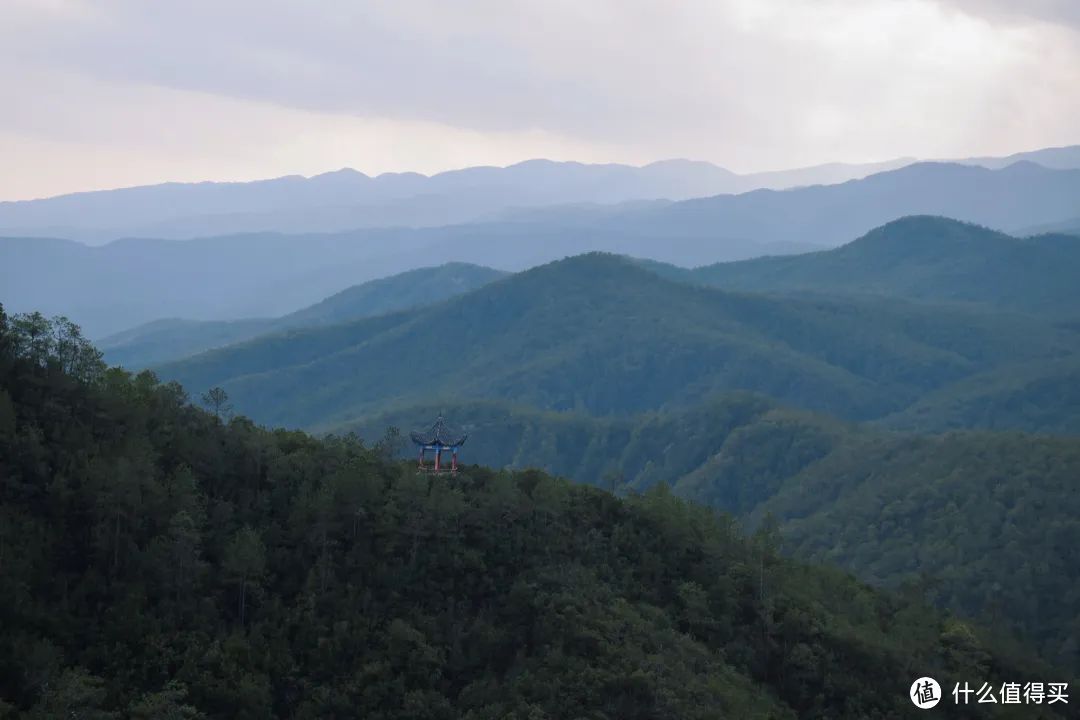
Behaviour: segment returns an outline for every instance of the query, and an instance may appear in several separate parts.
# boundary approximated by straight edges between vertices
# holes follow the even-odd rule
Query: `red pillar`
[[[435,472],[439,472],[440,468],[441,453],[442,447],[436,448],[435,463],[434,468]]]

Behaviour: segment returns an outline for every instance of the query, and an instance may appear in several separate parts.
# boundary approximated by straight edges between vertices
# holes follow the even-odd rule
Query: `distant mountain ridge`
[[[223,320],[284,315],[354,284],[430,264],[433,258],[515,271],[585,252],[604,251],[689,267],[769,255],[790,254],[839,245],[901,216],[924,214],[941,215],[1006,231],[1073,219],[1080,204],[1080,170],[1050,170],[1025,162],[1000,170],[928,162],[840,184],[779,191],[764,190],[671,203],[658,201],[611,206],[565,206],[536,208],[520,216],[510,214],[500,220],[432,228],[381,228],[330,234],[285,235],[265,233],[177,241],[129,239],[98,247],[41,238],[0,238],[0,285],[11,310],[69,314],[95,338],[163,317]]]
[[[768,257],[698,268],[683,274],[688,279],[731,290],[781,292],[811,291],[823,293],[852,292],[887,295],[918,300],[978,303],[1010,310],[1070,317],[1080,313],[1080,237],[1065,235],[1044,235],[1021,239],[975,225],[940,217],[914,216],[892,221],[839,248],[787,257]]]
[[[739,195],[722,195],[691,200],[625,214],[610,223],[636,227],[639,232],[656,231],[662,227],[672,234],[693,233],[706,226],[731,238],[752,238],[761,243],[797,239],[813,245],[836,246],[892,220],[909,215],[935,215],[978,224],[1006,232],[1075,217],[1080,201],[1080,170],[1051,170],[1029,162],[1020,162],[999,170],[950,163],[919,163],[835,185],[814,186],[781,191],[759,190]]]
[[[252,182],[171,183],[72,194],[32,201],[0,202],[0,233],[63,236],[96,243],[125,236],[180,238],[238,232],[329,232],[379,226],[436,226],[476,221],[513,208],[581,203],[612,203],[656,199],[676,200],[765,187],[780,187],[858,177],[905,161],[860,165],[831,165],[790,171],[741,176],[707,162],[671,159],[640,166],[532,160],[505,167],[473,167],[426,176],[418,173],[387,173],[373,177],[349,168],[305,178],[297,175]]]
[[[462,263],[449,263],[438,267],[418,269],[353,286],[313,305],[278,318],[213,321],[166,319],[151,322],[102,339],[96,345],[104,352],[106,361],[133,370],[242,341],[267,333],[280,332],[299,327],[333,324],[416,307],[442,300],[484,285],[507,274],[490,268]]]
[[[329,232],[388,226],[427,227],[487,220],[513,208],[585,203],[612,203],[656,199],[680,200],[761,189],[782,189],[844,182],[916,163],[913,157],[880,162],[859,164],[833,163],[803,168],[740,175],[704,161],[666,160],[640,166],[532,160],[505,167],[472,167],[425,176],[418,173],[387,173],[373,177],[349,168],[305,178],[295,175],[249,182],[172,183],[77,193],[30,201],[0,202],[0,235],[65,237],[95,244],[122,237],[186,238],[250,232]],[[1020,153],[1004,158],[976,158],[954,162],[1000,168],[1018,161],[1033,161],[1054,169],[1080,168],[1080,146]]]

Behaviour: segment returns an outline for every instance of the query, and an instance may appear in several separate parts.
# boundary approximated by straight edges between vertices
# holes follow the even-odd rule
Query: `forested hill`
[[[1010,629],[1056,661],[1080,673],[1080,629],[1073,621],[1080,596],[1080,557],[1070,549],[1080,543],[1080,498],[1074,488],[1080,475],[1080,438],[1039,436],[1012,432],[955,432],[932,436],[894,433],[782,407],[764,397],[738,394],[712,398],[686,410],[601,419],[578,413],[552,413],[490,401],[402,408],[348,427],[369,438],[381,436],[387,425],[411,429],[414,423],[444,410],[471,433],[464,457],[489,465],[513,468],[534,467],[617,492],[643,492],[667,482],[679,496],[726,512],[753,525],[771,511],[780,523],[787,549],[805,560],[828,560],[879,586],[924,585],[939,605]]]
[[[138,369],[249,339],[261,335],[301,327],[333,324],[407,309],[437,302],[482,286],[505,275],[500,270],[464,263],[446,263],[439,266],[413,270],[351,286],[315,304],[277,318],[218,321],[179,319],[156,320],[104,338],[95,344],[104,351],[107,362],[131,369]]]
[[[472,718],[891,718],[919,716],[907,696],[912,679],[929,673],[949,688],[954,681],[1056,681],[1059,675],[1016,648],[1003,651],[978,629],[930,610],[911,597],[883,595],[827,567],[806,567],[777,556],[777,534],[767,526],[748,540],[728,518],[678,500],[662,489],[625,500],[535,472],[507,473],[471,467],[455,478],[429,478],[386,458],[384,446],[261,429],[241,417],[227,422],[187,404],[181,387],[105,368],[73,328],[0,313],[0,713],[28,718]],[[1057,706],[1022,707],[1024,717],[1053,717]],[[995,706],[977,717],[1020,717],[1007,706]],[[975,717],[945,702],[937,710],[941,717]]]
[[[1080,357],[1075,355],[1051,362],[1037,362],[997,369],[973,376],[929,394],[908,408],[882,420],[883,426],[905,430],[936,431],[968,428],[1013,429],[1062,435],[1080,435]]]
[[[786,257],[768,257],[708,266],[680,274],[685,278],[727,289],[781,292],[803,291],[872,293],[911,299],[988,304],[1013,311],[1025,311],[1070,318],[1080,312],[1080,288],[1075,271],[1080,265],[1080,237],[1062,234],[1017,238],[977,226],[940,217],[916,216],[893,221],[848,244],[835,249]]]
[[[855,419],[877,418],[903,409],[930,391],[972,375],[1010,364],[1060,357],[1077,351],[1080,334],[1023,316],[958,307],[938,307],[880,298],[817,298],[810,301],[727,292],[668,280],[623,258],[599,253],[574,257],[517,274],[441,304],[402,314],[260,338],[159,367],[160,375],[199,393],[213,386],[224,386],[240,410],[261,422],[309,428],[361,417],[395,402],[476,398],[501,399],[553,410],[577,409],[602,416],[696,403],[707,392],[749,390],[769,395],[787,404]]]

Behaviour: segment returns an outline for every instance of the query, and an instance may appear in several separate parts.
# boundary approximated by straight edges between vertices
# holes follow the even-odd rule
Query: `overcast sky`
[[[534,157],[640,164],[673,156],[708,160],[740,172],[787,168],[836,160],[858,162],[905,156],[933,158],[1007,153],[1080,141],[1080,0],[536,0],[531,2],[418,0],[0,0],[0,200],[173,180],[240,180],[297,173],[307,175],[348,166],[373,174],[403,170],[430,172],[476,164],[507,164]]]

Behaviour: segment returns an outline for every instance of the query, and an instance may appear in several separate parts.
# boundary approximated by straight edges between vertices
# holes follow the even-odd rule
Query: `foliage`
[[[319,440],[296,432],[262,430],[241,416],[226,422],[189,404],[181,387],[113,369],[82,381],[32,357],[0,311],[0,385],[16,418],[0,439],[0,699],[25,717],[302,718],[897,718],[917,714],[906,696],[912,677],[930,673],[947,683],[969,677],[971,657],[987,681],[1041,679],[1052,672],[1019,651],[999,651],[983,634],[910,599],[879,593],[829,568],[804,566],[779,557],[774,529],[746,539],[732,519],[675,498],[664,486],[624,499],[535,472],[504,473],[473,466],[455,477],[420,476],[349,437]],[[942,706],[944,716],[965,717],[959,709]],[[996,708],[986,716],[1009,717],[1007,708]]]
[[[1045,433],[1080,435],[1080,356],[1073,355],[1059,360],[1010,366],[978,374],[930,393],[902,411],[883,418],[880,422],[887,427],[907,430],[936,431],[970,428],[1011,429]]]
[[[709,393],[743,390],[766,394],[786,404],[854,419],[876,418],[903,409],[927,393],[980,372],[1021,362],[1048,361],[1076,351],[1080,344],[1077,332],[1020,316],[967,308],[927,306],[877,298],[790,299],[729,293],[668,280],[621,258],[596,254],[577,257],[515,275],[439,305],[351,323],[264,337],[158,368],[159,373],[197,393],[217,385],[226,390],[240,411],[261,422],[309,428],[323,427],[372,414],[393,403],[475,399],[505,400],[545,410],[578,410],[597,415],[616,415],[692,405]]]
[[[927,596],[952,611],[986,618],[988,623],[1037,644],[1046,655],[1080,672],[1080,627],[1073,620],[1080,597],[1080,564],[1071,548],[1080,543],[1080,507],[1074,487],[1080,475],[1080,439],[995,432],[946,433],[937,437],[890,433],[784,408],[760,396],[736,395],[713,399],[685,411],[616,418],[596,418],[574,413],[547,413],[493,403],[403,408],[348,427],[367,437],[377,437],[379,427],[431,416],[440,409],[473,431],[463,453],[471,461],[507,468],[534,467],[617,492],[644,491],[661,482],[671,482],[676,494],[730,513],[753,524],[772,510],[783,524],[787,551],[805,560],[835,563],[876,585],[922,584],[935,590]]]
[[[767,257],[708,266],[686,273],[686,279],[728,289],[778,292],[811,291],[831,293],[871,293],[899,298],[943,302],[977,303],[1008,310],[1069,317],[1080,307],[1080,288],[1074,275],[1080,264],[1080,240],[1070,235],[1045,235],[1020,239],[979,226],[939,217],[920,216],[901,218],[875,229],[859,239],[835,249],[786,257]]]

